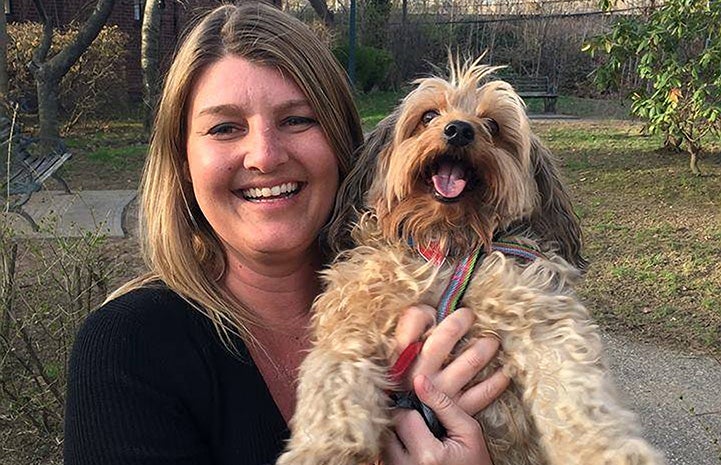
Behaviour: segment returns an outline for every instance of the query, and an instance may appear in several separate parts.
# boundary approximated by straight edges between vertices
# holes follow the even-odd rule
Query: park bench
[[[0,118],[0,197],[3,201],[2,211],[15,213],[22,216],[36,232],[39,227],[34,220],[23,208],[34,193],[40,191],[43,187],[43,183],[52,176],[62,187],[66,193],[71,193],[67,184],[56,171],[72,156],[61,139],[50,141],[24,134],[18,124],[13,124],[8,118]]]
[[[509,82],[513,86],[515,90],[524,100],[538,98],[544,98],[544,113],[556,113],[556,100],[558,96],[557,90],[550,82],[547,76],[531,77],[533,76],[525,76],[523,77],[515,77],[509,78]]]

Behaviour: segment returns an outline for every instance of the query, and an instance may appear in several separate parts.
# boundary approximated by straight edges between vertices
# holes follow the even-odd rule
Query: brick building
[[[129,37],[127,60],[127,68],[128,86],[131,99],[138,101],[142,95],[142,74],[140,64],[140,41],[142,18],[145,0],[115,0],[114,8],[108,20],[108,24],[118,25]],[[178,38],[182,33],[187,22],[199,13],[222,2],[218,0],[161,0],[161,32],[160,36],[161,61],[165,67],[170,60]],[[61,27],[75,21],[82,22],[89,16],[98,0],[42,0],[44,4],[47,14],[53,18],[54,26]],[[32,0],[2,0],[5,4],[7,22],[39,21],[39,17]]]

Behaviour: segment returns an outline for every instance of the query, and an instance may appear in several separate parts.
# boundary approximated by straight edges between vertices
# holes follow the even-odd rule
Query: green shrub
[[[60,89],[61,115],[66,125],[72,125],[80,120],[111,116],[120,111],[126,110],[128,99],[125,59],[128,37],[116,26],[105,26],[96,39],[65,76],[61,82]],[[34,51],[40,43],[42,35],[42,25],[37,23],[9,23],[8,28],[9,43],[8,48],[9,99],[24,103],[23,110],[34,112],[36,104],[36,88],[34,79],[28,67]],[[79,31],[76,26],[63,31],[55,31],[50,52],[47,56],[52,57],[73,40]]]
[[[356,71],[356,87],[364,92],[368,92],[374,88],[383,90],[387,90],[388,86],[387,78],[393,62],[391,54],[385,50],[366,46],[357,46],[355,55]],[[333,52],[338,60],[347,68],[348,58],[348,44],[342,44],[334,49]]]

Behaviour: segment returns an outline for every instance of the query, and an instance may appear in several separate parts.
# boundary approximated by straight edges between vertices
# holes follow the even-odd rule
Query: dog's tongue
[[[450,199],[458,197],[463,191],[466,185],[466,181],[464,178],[465,173],[463,168],[460,164],[449,161],[443,161],[439,167],[436,174],[431,178],[436,191],[444,197]]]

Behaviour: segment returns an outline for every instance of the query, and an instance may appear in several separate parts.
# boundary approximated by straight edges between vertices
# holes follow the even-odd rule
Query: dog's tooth
[[[272,195],[275,196],[279,195],[281,192],[280,187],[278,186],[274,186],[271,190]]]

